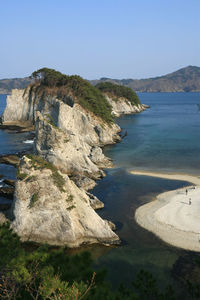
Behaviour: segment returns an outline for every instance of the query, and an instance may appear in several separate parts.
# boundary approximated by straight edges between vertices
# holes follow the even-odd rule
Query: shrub
[[[57,168],[52,164],[48,162],[41,157],[36,155],[30,154],[25,155],[31,160],[32,166],[35,168],[33,169],[37,169],[41,170],[47,168],[45,169],[50,169],[52,173],[52,176],[54,183],[58,188],[61,192],[65,192],[64,188],[63,187],[65,183],[65,180],[61,174],[59,173]]]
[[[96,85],[96,87],[103,93],[107,93],[112,95],[113,97],[114,95],[114,100],[116,101],[121,97],[126,98],[132,105],[136,105],[140,104],[140,101],[136,93],[130,88],[125,86],[114,84],[110,82],[103,82]]]
[[[68,202],[72,202],[74,197],[73,196],[71,193],[66,200]]]
[[[67,210],[71,211],[73,209],[77,207],[74,205],[72,205],[68,207]]]
[[[105,121],[109,123],[113,121],[111,114],[112,109],[109,103],[98,89],[93,86],[86,80],[77,75],[68,76],[61,73],[52,69],[42,68],[32,73],[32,78],[34,78],[37,91],[42,92],[47,95],[53,95],[62,100],[67,96],[71,95],[75,100],[78,103],[84,108],[92,112],[96,115],[100,117]]]
[[[32,208],[35,204],[39,198],[38,195],[38,193],[34,193],[31,198],[30,206],[28,207]]]
[[[16,175],[18,180],[24,180],[27,176],[27,174],[25,173],[20,172],[19,168],[18,170],[17,168],[17,175]]]

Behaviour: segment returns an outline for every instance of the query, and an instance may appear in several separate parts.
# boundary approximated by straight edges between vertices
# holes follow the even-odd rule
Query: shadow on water
[[[139,270],[144,269],[150,271],[159,281],[159,286],[164,287],[167,283],[174,284],[174,280],[171,275],[171,271],[174,264],[180,255],[184,255],[188,252],[168,245],[162,241],[153,234],[142,228],[135,222],[134,218],[135,210],[141,205],[153,200],[157,194],[189,185],[187,182],[155,178],[153,177],[131,175],[121,168],[114,168],[106,171],[106,177],[98,182],[98,184],[91,192],[105,203],[105,208],[97,212],[102,218],[111,220],[116,224],[117,228],[116,232],[122,241],[121,246],[113,246],[109,247],[101,245],[93,245],[85,246],[81,249],[71,250],[72,253],[78,253],[84,250],[90,251],[95,261],[94,267],[102,269],[104,267],[107,271],[107,278],[112,283],[113,287],[117,287],[122,282],[129,285],[136,275]]]
[[[160,281],[161,285],[166,283],[166,280],[171,283],[170,271],[178,256],[186,252],[170,246],[160,240],[153,234],[142,228],[135,222],[134,217],[136,208],[154,199],[157,194],[167,191],[190,185],[186,182],[169,180],[143,176],[138,176],[129,174],[123,169],[111,169],[107,171],[107,175],[92,191],[97,197],[105,203],[105,209],[98,211],[99,215],[105,219],[111,220],[115,223],[120,225],[116,232],[124,243],[119,247],[112,248],[97,259],[96,266],[108,268],[108,277],[115,287],[122,281],[122,271],[123,273],[123,282],[130,282],[138,271],[143,268],[152,272]]]
[[[135,277],[137,272],[141,269],[149,270],[159,281],[160,286],[164,286],[168,283],[174,283],[171,274],[172,266],[182,254],[187,256],[188,252],[168,245],[146,230],[137,225],[134,219],[135,209],[143,204],[153,200],[157,194],[189,185],[187,182],[177,181],[144,176],[131,175],[125,171],[129,168],[138,167],[144,169],[175,169],[180,171],[183,166],[187,172],[198,170],[200,166],[200,146],[199,142],[200,138],[200,119],[196,104],[200,102],[199,93],[180,93],[172,94],[168,93],[146,94],[140,94],[142,102],[150,105],[151,109],[134,116],[124,116],[117,121],[122,128],[128,132],[128,136],[116,145],[105,147],[104,151],[114,162],[116,167],[106,171],[106,177],[98,182],[92,193],[105,203],[105,208],[98,211],[100,217],[113,221],[117,226],[117,233],[122,241],[121,246],[114,246],[108,247],[101,245],[91,245],[76,249],[69,250],[70,253],[77,253],[84,250],[89,250],[94,258],[96,268],[104,268],[108,270],[107,277],[115,288],[120,283],[130,283]],[[16,136],[0,131],[0,140],[4,142],[0,152],[5,153],[4,149],[10,153],[14,151],[19,151],[25,136],[19,134],[16,143]],[[4,165],[0,173],[5,174],[12,179],[14,170]]]
[[[200,120],[196,103],[200,103],[200,93],[155,93],[139,94],[142,103],[149,104],[152,108],[141,114],[123,116],[116,121],[123,130],[129,133],[119,144],[104,147],[104,153],[113,160],[115,167],[106,171],[106,177],[97,184],[92,193],[105,203],[105,208],[98,211],[99,216],[114,222],[117,226],[117,233],[122,241],[122,246],[108,247],[92,245],[83,248],[91,251],[97,268],[104,268],[108,270],[108,278],[115,288],[121,282],[127,284],[133,280],[140,269],[145,269],[153,273],[158,280],[160,286],[165,286],[170,283],[178,285],[172,277],[171,272],[174,264],[180,256],[188,255],[188,252],[168,245],[151,233],[137,225],[134,219],[134,215],[136,208],[154,199],[157,194],[190,185],[191,183],[152,177],[131,175],[125,171],[129,169],[138,168],[149,170],[181,172],[191,174],[199,174],[200,162],[200,129]]]

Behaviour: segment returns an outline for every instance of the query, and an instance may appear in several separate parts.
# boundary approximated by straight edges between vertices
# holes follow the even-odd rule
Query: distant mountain
[[[94,85],[101,82],[106,82],[106,81],[118,84],[127,86],[138,92],[200,92],[200,67],[192,66],[188,66],[172,73],[163,76],[146,79],[126,79],[118,80],[120,79],[102,78],[99,80],[91,80],[90,82]],[[13,88],[21,89],[25,88],[32,80],[28,77],[24,78],[4,79],[0,80],[0,94],[5,94],[10,93]]]
[[[10,93],[12,89],[24,89],[27,85],[31,83],[31,79],[28,77],[24,77],[26,78],[22,78],[4,79],[0,80],[0,94],[8,94]]]
[[[188,66],[177,71],[163,76],[146,79],[134,80],[136,79],[122,79],[122,80],[107,78],[102,78],[99,80],[92,80],[91,83],[95,85],[100,82],[108,81],[114,83],[127,86],[138,92],[200,92],[200,67],[192,66]]]

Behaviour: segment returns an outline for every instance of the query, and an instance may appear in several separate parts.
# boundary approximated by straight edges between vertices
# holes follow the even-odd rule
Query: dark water
[[[148,104],[152,107],[141,114],[124,116],[117,121],[121,128],[127,129],[129,135],[120,144],[115,147],[107,147],[105,153],[112,158],[117,166],[128,168],[128,167],[157,170],[161,171],[168,170],[190,173],[198,173],[200,168],[200,110],[197,104],[200,104],[200,93],[140,93],[139,96],[142,103]]]
[[[195,174],[200,174],[200,112],[197,105],[200,101],[200,93],[143,93],[139,95],[142,103],[149,104],[152,108],[140,114],[123,116],[116,121],[123,129],[128,131],[128,136],[116,145],[105,147],[104,151],[106,155],[113,159],[115,167],[106,171],[107,176],[91,191],[105,203],[105,208],[97,212],[104,218],[114,221],[117,225],[117,233],[123,242],[120,247],[91,246],[83,248],[90,250],[95,260],[95,267],[105,267],[108,271],[108,278],[114,286],[121,282],[127,283],[133,279],[138,270],[144,268],[156,275],[161,286],[173,282],[171,271],[173,265],[180,256],[187,252],[170,246],[161,241],[152,234],[138,226],[134,220],[134,212],[137,207],[149,201],[161,192],[178,188],[189,184],[184,182],[141,176],[130,175],[126,170],[133,169],[138,169],[180,172]],[[0,130],[0,154],[7,153],[13,153],[24,150],[27,146],[22,142],[27,138],[26,134],[15,134]],[[13,177],[13,173],[4,165],[0,165],[0,174],[7,174],[7,177]],[[0,96],[0,111],[4,109],[6,96]]]
[[[155,195],[164,191],[176,189],[189,184],[185,182],[168,180],[144,176],[140,176],[130,175],[126,170],[133,169],[141,169],[157,171],[165,171],[182,172],[200,175],[200,112],[197,105],[200,101],[200,93],[144,93],[139,95],[142,103],[149,104],[152,108],[140,114],[123,116],[117,121],[121,128],[128,131],[128,136],[117,145],[105,147],[105,154],[112,159],[116,167],[107,171],[107,176],[94,188],[93,193],[105,203],[105,209],[98,212],[102,217],[114,221],[118,226],[117,232],[124,244],[120,247],[109,249],[98,248],[96,255],[104,254],[97,258],[96,265],[108,269],[108,277],[115,287],[121,281],[130,283],[139,269],[144,268],[152,272],[159,280],[159,284],[163,285],[174,282],[171,275],[171,270],[174,264],[180,255],[185,255],[186,251],[170,246],[161,241],[151,233],[143,229],[136,224],[134,220],[134,212],[137,207],[151,200]],[[95,253],[95,249],[92,249],[92,253]]]
[[[11,131],[7,130],[1,130],[0,128],[0,155],[9,154],[13,154],[18,153],[24,150],[28,150],[32,148],[31,144],[27,144],[23,142],[29,139],[29,133],[15,133]],[[0,164],[0,175],[2,175],[6,178],[11,179],[15,179],[16,177],[16,170],[13,166],[2,164]],[[6,104],[6,95],[0,95],[0,116],[1,116],[5,108]],[[0,196],[0,201],[3,202],[8,201],[1,197]],[[1,184],[1,178],[0,180],[0,186]]]

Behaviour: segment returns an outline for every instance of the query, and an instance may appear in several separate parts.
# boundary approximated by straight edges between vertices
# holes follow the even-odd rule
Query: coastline
[[[178,180],[190,182],[193,186],[184,187],[176,190],[162,193],[156,196],[156,198],[151,202],[141,206],[135,211],[135,219],[138,224],[149,231],[153,233],[168,244],[187,250],[200,252],[200,177],[183,174],[170,174],[139,171],[130,171],[130,173],[134,175],[149,176],[174,180]],[[189,200],[191,201],[191,205],[189,204]]]
[[[199,177],[194,175],[183,174],[177,173],[162,173],[158,172],[146,171],[133,170],[128,173],[135,175],[148,176],[160,178],[173,180],[177,180],[186,181],[191,183],[195,185],[200,185],[200,175]]]

